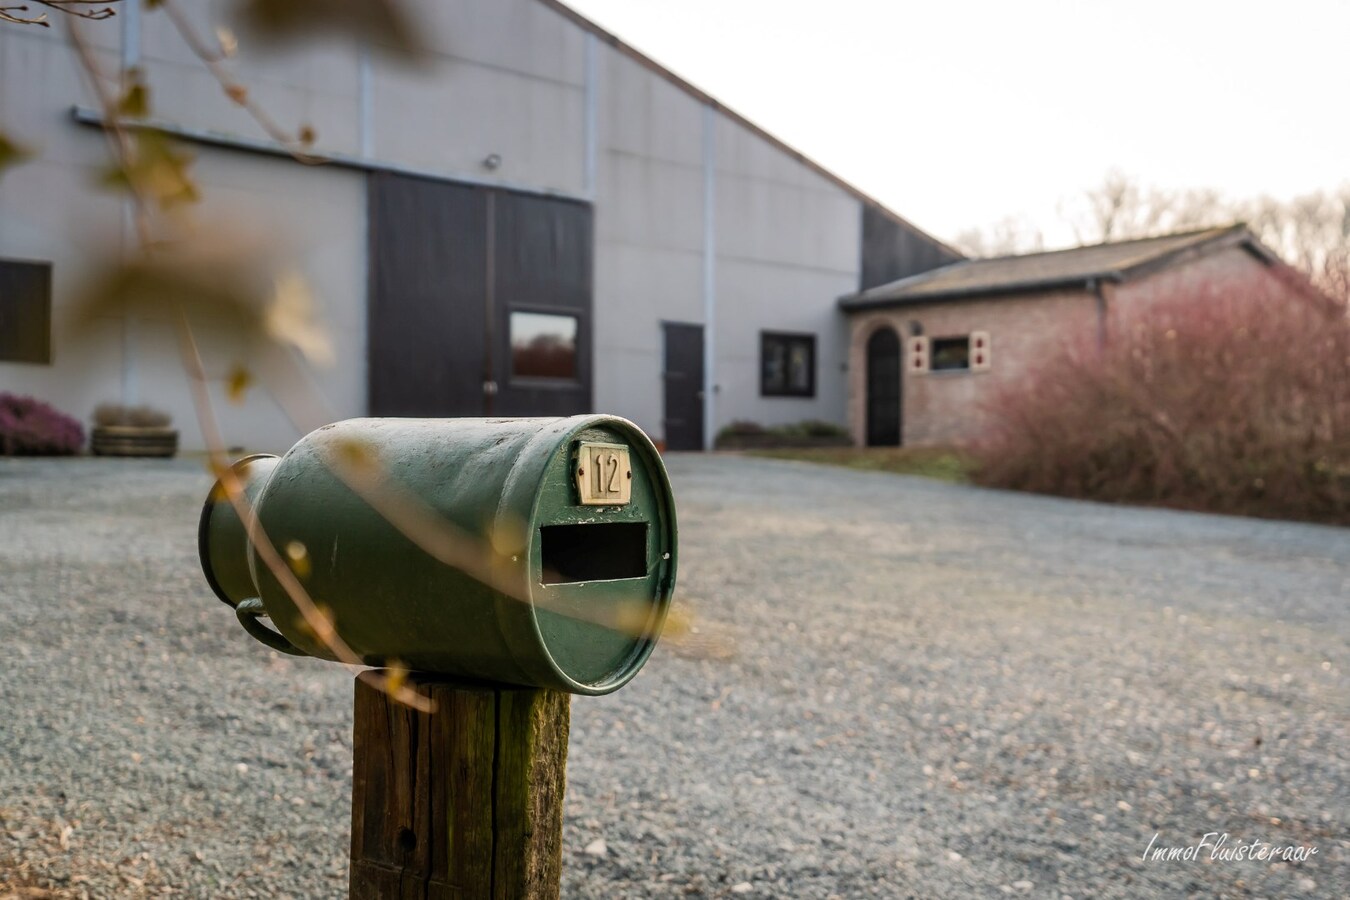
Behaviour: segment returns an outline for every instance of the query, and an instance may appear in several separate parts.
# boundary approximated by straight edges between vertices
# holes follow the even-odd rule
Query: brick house
[[[1087,336],[1109,341],[1108,322],[1147,308],[1153,301],[1182,294],[1209,295],[1229,289],[1263,290],[1273,298],[1314,290],[1241,224],[1228,227],[1008,257],[965,260],[843,297],[839,302],[849,321],[848,419],[855,443],[864,446],[953,444],[976,436],[982,427],[982,402],[999,386],[1017,382],[1058,343]]]

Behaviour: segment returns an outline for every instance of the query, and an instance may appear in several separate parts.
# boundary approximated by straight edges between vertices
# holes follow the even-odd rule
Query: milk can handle
[[[277,651],[291,655],[303,656],[308,654],[294,645],[283,635],[262,624],[259,618],[268,614],[260,598],[251,598],[243,601],[234,608],[242,627],[254,638]]]

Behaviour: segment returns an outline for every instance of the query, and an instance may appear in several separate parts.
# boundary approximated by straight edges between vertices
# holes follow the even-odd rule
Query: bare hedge
[[[1102,343],[1094,334],[1070,343],[1025,380],[998,393],[987,406],[989,429],[972,448],[977,460],[976,480],[987,485],[1091,499],[1161,505],[1208,511],[1350,524],[1350,323],[1346,305],[1307,291],[1306,296],[1251,289],[1217,291],[1200,287],[1139,310],[1114,312]]]

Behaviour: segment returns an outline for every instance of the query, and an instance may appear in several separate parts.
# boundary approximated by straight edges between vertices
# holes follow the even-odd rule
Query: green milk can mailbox
[[[335,634],[368,666],[401,664],[412,670],[494,683],[551,688],[581,694],[605,694],[626,684],[646,662],[659,636],[674,588],[677,558],[675,508],[669,481],[657,449],[635,424],[612,415],[586,415],[567,418],[433,419],[365,418],[334,423],[307,435],[282,457],[260,455],[243,458],[232,466],[262,531],[332,623]],[[300,610],[249,539],[248,530],[218,484],[205,503],[199,526],[199,552],[206,579],[252,636],[283,652],[335,659],[332,649],[315,635]]]

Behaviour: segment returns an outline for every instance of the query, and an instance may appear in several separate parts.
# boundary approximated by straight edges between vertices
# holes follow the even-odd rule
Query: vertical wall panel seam
[[[584,152],[583,193],[591,202],[595,201],[597,190],[597,161],[598,145],[597,122],[598,94],[597,71],[598,46],[596,35],[588,32],[585,39],[585,67]]]
[[[364,203],[361,210],[364,218],[364,237],[366,278],[365,357],[364,389],[365,407],[361,412],[368,416],[371,410],[372,362],[371,343],[372,335],[371,316],[375,299],[375,289],[373,281],[375,250],[371,211],[374,195],[373,186],[375,175],[367,170],[365,177]],[[369,43],[362,41],[358,51],[358,132],[359,152],[362,159],[369,160],[374,157],[373,114],[373,82],[372,55]]]
[[[716,111],[711,104],[705,104],[703,110],[704,224],[703,269],[704,335],[703,411],[704,415],[703,440],[705,450],[712,449],[714,440],[716,372],[716,316],[715,265],[716,243],[715,238],[716,154],[715,139]]]
[[[361,221],[360,244],[363,260],[363,276],[360,282],[364,289],[360,295],[364,302],[364,316],[359,318],[362,330],[363,351],[360,360],[363,369],[360,381],[361,406],[353,412],[360,415],[370,415],[371,401],[371,317],[375,292],[372,279],[374,272],[374,255],[372,233],[373,174],[367,172],[360,176],[362,183],[361,201],[356,212]]]
[[[365,415],[371,415],[375,407],[373,392],[375,373],[375,352],[374,341],[378,332],[375,322],[379,292],[375,280],[378,270],[375,264],[377,259],[376,238],[377,215],[375,211],[377,174],[368,171],[365,175],[365,193],[363,209],[365,222],[364,243],[366,263],[365,282],[365,370],[364,383]]]
[[[371,49],[368,43],[363,41],[359,49],[358,68],[358,109],[359,153],[363,160],[371,160],[374,156],[373,110],[373,77]]]
[[[484,365],[482,387],[482,403],[483,415],[493,415],[496,404],[496,395],[499,388],[495,359],[495,343],[498,331],[496,319],[498,312],[496,291],[497,216],[496,192],[485,191],[485,252],[484,287]],[[510,349],[508,345],[505,355],[504,366],[500,379],[501,384],[507,384],[510,379]],[[509,311],[506,315],[509,324]]]

